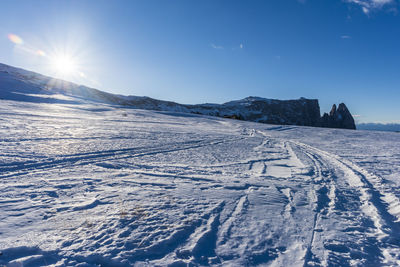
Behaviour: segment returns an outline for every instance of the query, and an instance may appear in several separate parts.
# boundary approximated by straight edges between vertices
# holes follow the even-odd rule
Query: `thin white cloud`
[[[351,39],[351,36],[347,35],[343,35],[339,38],[344,39]]]
[[[370,10],[369,8],[363,6],[362,9],[362,10],[365,14],[369,14]]]
[[[353,4],[360,6],[362,10],[365,14],[369,14],[371,11],[381,9],[386,6],[392,5],[396,3],[396,0],[344,0],[345,2]]]
[[[244,49],[244,44],[242,43],[238,44],[240,45],[236,45],[232,46],[231,50],[233,51],[240,50]]]
[[[216,45],[213,43],[211,43],[210,46],[214,49],[224,49],[224,47],[222,46]]]
[[[221,50],[225,49],[225,47],[220,45],[217,45],[213,43],[210,43],[210,47],[214,49]],[[232,49],[232,51],[240,49],[244,49],[244,44],[242,43],[238,44],[240,45],[234,46],[230,49]],[[228,47],[227,49],[229,49]]]

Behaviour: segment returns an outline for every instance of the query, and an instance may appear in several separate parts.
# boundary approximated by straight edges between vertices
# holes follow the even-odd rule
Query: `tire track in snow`
[[[366,173],[366,171],[352,163],[337,156],[310,146],[296,142],[290,142],[295,146],[299,148],[301,152],[308,156],[313,161],[318,174],[320,167],[326,164],[333,167],[334,174],[338,173],[334,182],[338,186],[333,194],[336,201],[333,206],[336,206],[336,213],[340,215],[342,212],[353,225],[349,225],[344,231],[348,231],[347,235],[359,235],[361,240],[350,239],[346,241],[344,246],[339,243],[324,243],[324,248],[331,251],[342,253],[344,259],[337,255],[330,256],[325,259],[332,263],[338,264],[342,264],[351,260],[352,250],[371,251],[368,255],[360,252],[358,256],[363,264],[399,264],[400,254],[400,237],[399,232],[400,228],[396,217],[390,213],[390,208],[394,206],[397,201],[392,196],[388,196],[376,189],[367,177],[372,177],[374,182],[379,181],[379,178]],[[305,259],[305,267],[314,255],[312,254],[314,238],[321,216],[320,210],[317,205],[317,210],[314,229],[309,251]],[[364,216],[358,217],[355,208],[360,210],[361,213],[368,217],[373,224],[373,226],[366,225],[363,221]],[[388,203],[385,203],[385,199],[390,199],[392,206]],[[327,192],[318,191],[319,194],[324,193],[327,197]],[[343,182],[345,181],[349,187],[345,188]],[[331,212],[333,209],[332,204],[329,204]],[[362,235],[357,232],[367,231]],[[346,213],[346,209],[351,209],[349,213]],[[354,251],[352,257],[356,257]],[[361,223],[362,226],[356,226]],[[361,222],[356,221],[361,219]]]
[[[321,208],[324,204],[320,202],[327,196],[326,183],[321,180],[321,168],[333,168],[325,163],[328,161],[320,155],[306,149],[301,150],[307,157],[313,161],[313,165],[316,170],[313,180],[316,180],[320,187],[315,188],[316,201],[315,218],[315,222],[310,245],[305,258],[304,266],[308,266],[317,264],[328,265],[350,265],[351,258],[349,246],[356,250],[363,250],[362,246],[368,250],[371,246],[367,243],[372,240],[366,240],[364,235],[357,236],[356,231],[351,232],[336,236],[330,236],[329,231],[333,224],[339,225],[339,229],[343,226],[349,226],[347,230],[353,227],[359,223],[353,223],[364,216],[362,211],[357,211],[362,204],[362,200],[358,195],[358,191],[351,187],[349,189],[339,188],[334,190],[338,197],[330,200],[343,216],[339,215],[339,218],[329,219],[334,220],[339,220],[339,222],[327,222],[328,217],[324,215]],[[378,229],[374,227],[372,237],[375,241],[371,243],[376,243],[377,237],[382,232]],[[372,255],[368,264],[377,263],[378,255]],[[366,225],[362,232],[366,232],[370,227]],[[343,178],[340,182],[337,178],[336,183],[344,183]],[[377,248],[374,244],[374,254],[376,254]],[[366,259],[362,259],[365,265]],[[359,258],[368,257],[364,255]],[[351,233],[355,236],[350,237]],[[362,240],[360,244],[358,240]],[[368,216],[372,219],[374,217]],[[338,177],[342,177],[340,174]],[[357,254],[353,252],[353,255]]]
[[[355,178],[353,182],[355,186],[366,188],[365,194],[369,194],[369,199],[377,209],[385,223],[391,226],[395,229],[400,230],[400,201],[395,195],[388,191],[388,189],[384,187],[382,183],[382,179],[374,175],[368,173],[368,172],[349,161],[341,158],[337,156],[321,150],[312,147],[304,144],[302,146],[315,151],[321,155],[329,158],[333,161],[336,161],[336,165],[340,168],[347,170],[352,177]]]
[[[312,162],[313,172],[311,177],[312,189],[311,193],[312,195],[311,199],[315,201],[314,216],[312,230],[310,240],[306,251],[305,258],[303,266],[308,266],[310,261],[315,261],[316,256],[314,255],[312,251],[315,238],[316,232],[321,230],[316,228],[323,214],[331,213],[326,210],[329,205],[330,211],[334,203],[335,193],[335,187],[332,183],[329,170],[323,164],[315,155],[311,154],[306,151],[301,152]],[[286,143],[288,147],[292,152],[293,150],[290,143]],[[328,187],[331,193],[327,195]],[[321,258],[316,261],[320,262]],[[325,260],[325,265],[327,264]]]

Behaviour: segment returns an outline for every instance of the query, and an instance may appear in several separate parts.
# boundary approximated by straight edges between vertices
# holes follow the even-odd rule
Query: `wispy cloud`
[[[397,6],[400,6],[400,0],[341,0],[342,2],[358,6],[366,15],[369,15],[372,11],[381,10],[385,8],[386,11],[391,12],[397,14],[398,10]],[[297,2],[302,4],[306,4],[307,0],[296,0]]]
[[[343,35],[339,38],[344,39],[351,39],[351,36],[347,35]]]
[[[360,6],[363,12],[368,15],[371,11],[381,9],[386,6],[392,5],[396,3],[396,0],[344,0],[345,2],[353,4]]]
[[[214,43],[211,43],[210,46],[211,47],[214,49],[224,49],[224,47],[219,45],[215,45]]]
[[[232,51],[239,50],[245,49],[244,48],[244,44],[242,43],[238,44],[240,45],[236,45],[231,48]]]
[[[229,47],[229,45],[227,48],[221,45],[217,45],[213,43],[210,43],[210,46],[211,48],[219,50],[230,49],[233,51],[235,50],[239,50],[244,49],[244,44],[242,43],[238,44],[240,45],[235,45],[230,48]]]

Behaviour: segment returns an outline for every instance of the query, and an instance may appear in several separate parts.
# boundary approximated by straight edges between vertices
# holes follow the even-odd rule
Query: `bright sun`
[[[52,58],[52,66],[57,74],[64,76],[69,76],[75,72],[77,71],[77,66],[75,62],[70,56],[64,55],[57,55]]]

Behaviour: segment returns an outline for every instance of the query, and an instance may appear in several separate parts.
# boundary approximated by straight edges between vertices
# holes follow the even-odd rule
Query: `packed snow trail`
[[[358,170],[356,166],[347,164],[344,160],[315,148],[302,144],[297,144],[297,148],[313,162],[314,168],[317,172],[315,177],[317,197],[316,220],[313,241],[309,248],[308,254],[306,258],[306,264],[339,265],[351,265],[358,264],[366,266],[378,266],[382,264],[398,265],[400,256],[399,243],[399,224],[394,221],[394,217],[389,214],[378,193]],[[314,240],[323,240],[314,244]]]
[[[372,144],[382,133],[365,132],[357,133],[362,143],[357,142],[352,131],[286,126],[275,126],[186,114],[126,109],[105,105],[85,103],[76,105],[24,103],[0,100],[0,265],[54,266],[131,266],[187,266],[230,266],[395,266],[400,264],[399,183],[395,178],[399,173],[397,167],[382,172],[381,165],[399,161],[399,136],[389,134],[379,140],[381,145],[392,149],[386,149],[384,158],[376,159],[377,154],[366,145]],[[324,141],[329,135],[331,142]],[[350,140],[353,147],[348,151]]]

